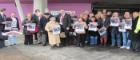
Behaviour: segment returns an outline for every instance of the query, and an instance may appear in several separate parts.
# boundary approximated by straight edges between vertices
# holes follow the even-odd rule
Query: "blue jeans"
[[[17,36],[13,35],[12,35],[8,37],[8,39],[10,43],[10,45],[13,45],[17,43]]]
[[[122,33],[123,41],[123,46],[126,47],[130,47],[131,43],[131,40],[129,38],[129,32],[127,31],[128,32],[124,32]]]
[[[90,36],[90,45],[97,45],[97,36]]]
[[[117,46],[120,47],[121,45],[120,32],[116,31],[111,31],[111,34],[112,46],[116,46],[115,45],[117,41]]]

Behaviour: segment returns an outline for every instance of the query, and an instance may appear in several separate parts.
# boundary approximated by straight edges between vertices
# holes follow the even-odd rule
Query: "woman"
[[[124,17],[125,18],[121,21],[124,22],[124,29],[127,31],[122,32],[123,44],[123,46],[119,48],[123,48],[130,49],[131,40],[129,39],[130,31],[132,28],[131,29],[132,25],[132,20],[131,16],[129,12],[125,12]]]
[[[120,22],[119,13],[118,12],[114,12],[112,15],[112,17],[110,19],[111,33],[111,37],[112,45],[110,46],[114,47],[116,44],[117,41],[117,47],[120,47],[121,45],[120,33],[118,29]],[[115,39],[115,37],[116,37],[116,38]]]
[[[92,46],[96,46],[97,45],[98,35],[98,30],[97,32],[98,28],[98,24],[97,21],[95,17],[91,17],[91,22],[88,24],[89,28],[88,30],[90,31],[88,33],[90,37],[90,45]]]
[[[30,31],[27,29],[30,25],[30,23],[33,23],[32,16],[32,14],[30,13],[26,15],[28,16],[27,17],[23,22],[24,29],[23,30],[25,38],[24,44],[27,45],[32,45],[33,43],[33,31]]]
[[[77,42],[77,46],[80,47],[84,47],[86,38],[86,30],[88,27],[85,21],[81,18],[79,18],[79,20],[74,24],[75,28],[74,27],[76,34],[77,32],[77,39],[78,37]]]
[[[60,26],[58,22],[56,22],[56,18],[55,17],[51,17],[49,22],[46,24],[45,29],[47,32],[48,30],[49,43],[52,48],[55,47],[59,47],[60,43],[60,35],[59,37],[60,31]]]
[[[99,29],[98,31],[100,35],[100,41],[101,45],[106,46],[107,44],[108,39],[107,36],[107,32],[109,25],[109,18],[108,20],[104,14],[103,15],[102,13],[101,18],[99,21],[98,19]]]

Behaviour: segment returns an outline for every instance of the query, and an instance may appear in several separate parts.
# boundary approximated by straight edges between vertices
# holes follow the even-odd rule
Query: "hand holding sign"
[[[92,31],[97,31],[97,23],[90,23],[89,26],[89,30]]]
[[[61,30],[60,26],[59,25],[55,27],[52,31],[54,35],[60,34]]]

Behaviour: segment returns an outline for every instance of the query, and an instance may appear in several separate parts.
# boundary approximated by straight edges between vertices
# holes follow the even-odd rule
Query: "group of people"
[[[2,8],[4,9],[0,9],[0,48],[2,48],[6,46],[5,43],[6,42],[11,46],[18,44],[17,43],[17,34],[16,36],[17,33],[15,31],[19,32],[18,31],[20,30],[20,26],[19,21],[17,16],[16,18],[16,13],[14,12],[11,13],[10,17],[7,17],[5,14],[6,9]],[[11,33],[11,31],[12,31],[12,32]],[[13,31],[14,31],[14,32],[13,33]]]
[[[70,12],[66,12],[64,9],[60,10],[58,15],[53,15],[49,12],[45,13],[43,13],[38,9],[36,9],[34,13],[29,13],[27,14],[25,19],[22,23],[24,36],[25,37],[24,42],[25,45],[31,45],[35,44],[35,42],[44,46],[49,45],[53,48],[74,45],[78,47],[82,47],[87,46],[95,47],[99,45],[103,46],[104,47],[108,46],[120,48],[125,49],[131,49],[134,51],[140,51],[140,38],[139,40],[140,32],[140,13],[136,11],[132,12],[126,11],[124,13],[120,13],[116,11],[115,12],[107,11],[106,9],[100,10],[95,13],[95,12],[84,11],[78,16],[76,16],[76,14],[74,11]],[[2,15],[3,13],[3,11],[1,11],[1,15],[2,19],[0,17],[0,22],[5,20],[9,20],[13,22],[13,24],[11,23],[12,30],[20,30],[18,20],[15,15],[16,14],[12,13],[10,18],[3,17],[6,15]],[[10,39],[13,43],[11,44],[16,44],[16,37],[15,35],[11,35],[9,41]],[[3,32],[4,27],[1,27],[2,26],[5,24],[1,23],[0,23],[0,30]]]

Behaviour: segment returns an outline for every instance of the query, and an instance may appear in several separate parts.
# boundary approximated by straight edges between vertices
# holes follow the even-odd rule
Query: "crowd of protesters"
[[[76,14],[74,11],[70,12],[66,12],[64,9],[60,10],[58,15],[53,15],[49,12],[45,13],[40,12],[39,8],[38,10],[37,8],[34,13],[29,13],[27,14],[25,19],[22,23],[24,36],[25,37],[24,42],[25,45],[33,45],[36,43],[45,46],[49,45],[51,48],[64,47],[74,45],[77,47],[86,47],[84,46],[96,47],[100,46],[105,47],[114,47],[131,50],[139,52],[140,50],[140,13],[136,11],[132,12],[126,11],[123,13],[121,13],[117,11],[112,12],[105,9],[97,11],[96,13],[94,12],[84,11],[78,16],[76,16]],[[16,23],[11,25],[13,29],[11,30],[16,30],[13,28],[17,28],[17,30],[20,30],[19,27],[18,19],[15,17],[15,13],[12,13],[10,18],[6,18],[3,12],[2,10],[0,13],[0,22],[2,22],[5,20],[10,20]],[[8,39],[14,42],[11,44],[16,44],[16,35],[15,37],[14,35],[9,37],[13,39]],[[2,23],[0,23],[0,29],[3,33],[4,26],[3,28],[4,24]],[[34,30],[29,30],[29,26],[32,25],[30,24],[35,25]],[[3,40],[2,38],[1,41]]]

